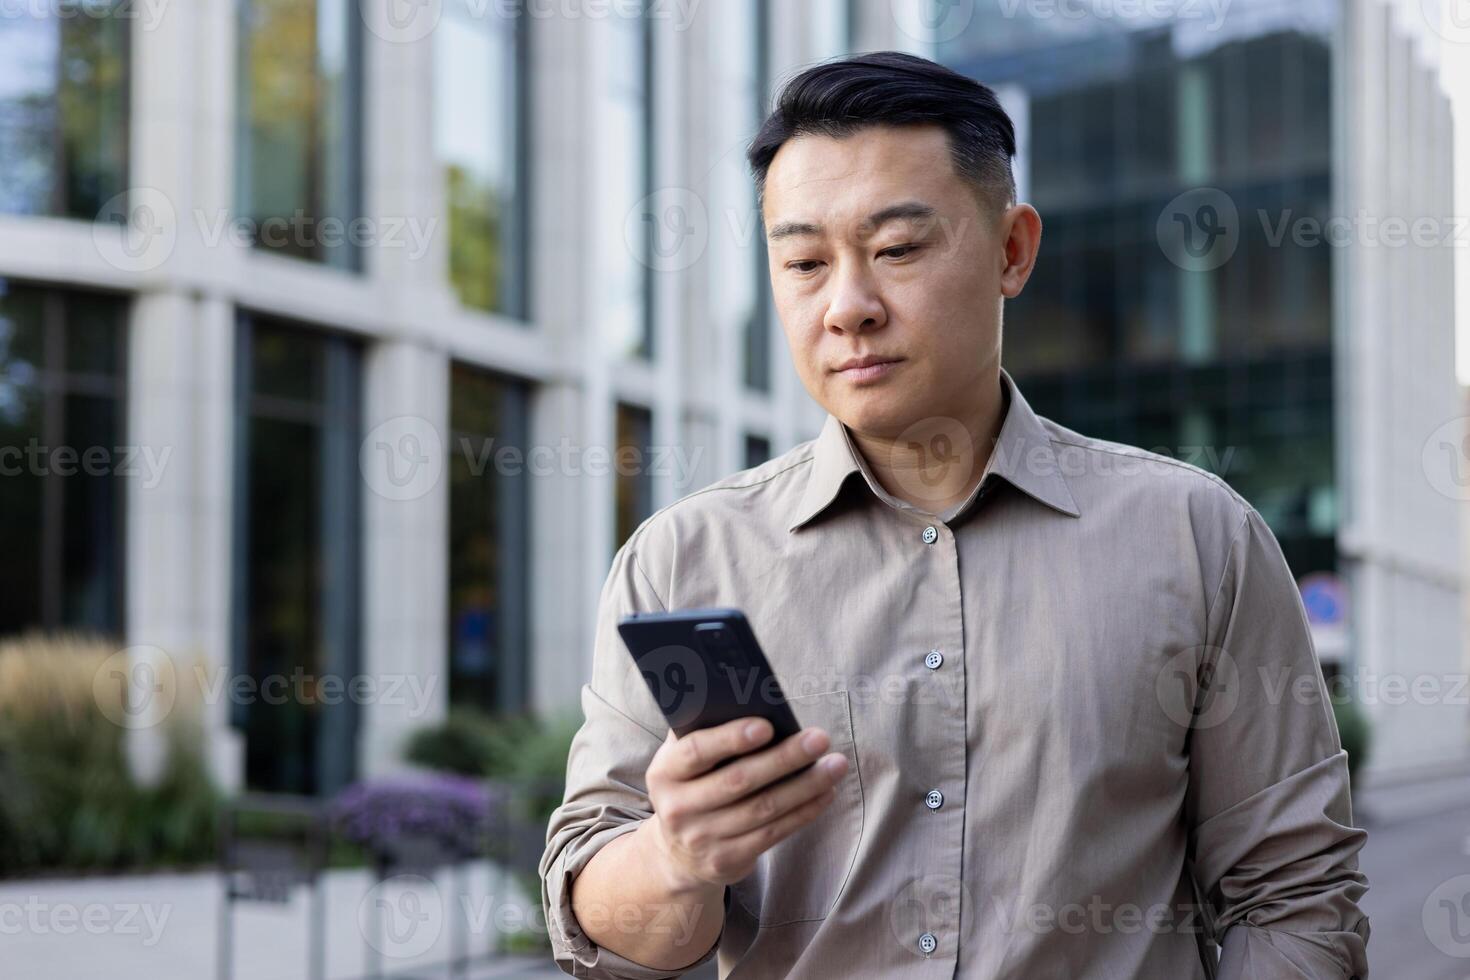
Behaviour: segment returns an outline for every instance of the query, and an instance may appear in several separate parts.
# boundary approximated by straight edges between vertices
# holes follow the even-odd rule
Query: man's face
[[[1003,211],[982,202],[974,185],[955,174],[946,132],[939,126],[871,126],[842,139],[805,135],[788,141],[778,150],[767,173],[763,213],[769,241],[769,266],[775,303],[802,383],[823,408],[860,433],[895,438],[917,421],[937,417],[970,418],[983,380],[994,377],[999,363],[1003,298],[1018,294],[1034,260],[1035,242],[1025,240],[1032,209],[1024,205]],[[843,369],[865,356],[893,361],[884,367]],[[1010,232],[1021,221],[1020,249]]]

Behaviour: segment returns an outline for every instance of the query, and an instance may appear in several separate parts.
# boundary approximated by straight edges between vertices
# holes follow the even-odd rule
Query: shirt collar
[[[1002,367],[998,373],[1010,400],[998,438],[978,487],[984,486],[992,475],[1002,478],[1029,496],[1063,514],[1076,517],[1080,515],[1054,450],[1049,432],[1024,398],[1008,372]],[[812,465],[803,494],[790,519],[789,530],[796,531],[831,506],[845,482],[854,472],[862,475],[874,494],[887,501],[892,499],[877,483],[855,447],[844,425],[836,417],[829,415],[814,445]],[[955,513],[962,513],[976,500],[974,492]]]

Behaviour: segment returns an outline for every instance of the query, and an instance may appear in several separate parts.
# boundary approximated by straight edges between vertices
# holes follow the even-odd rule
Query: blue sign
[[[1346,600],[1344,584],[1335,574],[1320,572],[1304,576],[1299,583],[1302,600],[1310,623],[1319,626],[1339,625],[1344,621]]]

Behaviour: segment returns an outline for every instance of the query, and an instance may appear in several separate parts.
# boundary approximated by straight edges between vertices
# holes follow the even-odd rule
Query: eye
[[[895,259],[902,259],[919,250],[921,246],[917,244],[910,243],[891,247],[880,251],[880,255]]]
[[[788,263],[787,268],[799,273],[805,274],[816,271],[816,269],[821,263],[816,260],[799,260]]]

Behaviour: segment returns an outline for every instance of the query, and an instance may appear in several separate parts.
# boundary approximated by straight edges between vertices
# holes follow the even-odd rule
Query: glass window
[[[652,439],[652,415],[648,409],[619,403],[616,414],[616,447],[613,460],[616,483],[615,494],[615,547],[620,547],[653,511],[653,487],[651,470],[648,464]]]
[[[745,439],[745,468],[756,467],[772,458],[772,448],[770,440],[764,436],[752,435],[747,435]]]
[[[345,0],[241,0],[240,48],[238,197],[240,214],[254,231],[255,244],[270,251],[352,270],[360,267],[360,251],[350,241],[362,233],[350,223],[360,215],[360,37],[361,21],[356,3]]]
[[[1188,23],[1137,23],[1116,31],[1102,18],[1006,21],[981,12],[964,36],[947,46],[953,68],[991,84],[1018,84],[1029,96],[1032,157],[1030,196],[1047,228],[1036,270],[1023,295],[1007,305],[1006,363],[1038,411],[1089,434],[1177,454],[1221,474],[1265,515],[1296,573],[1330,569],[1335,561],[1331,361],[1332,247],[1295,241],[1284,221],[1325,223],[1331,209],[1331,33],[1303,0],[1249,0],[1248,30],[1194,36]],[[1205,185],[1222,189],[1239,214],[1239,242],[1228,262],[1206,273],[1179,269],[1161,249],[1156,226],[1176,195]]]
[[[142,463],[128,456],[124,435],[125,300],[96,294],[50,290],[0,280],[0,555],[0,634],[67,628],[118,635],[122,628],[123,493],[119,477],[130,471],[143,472]]]
[[[345,338],[263,318],[243,317],[238,334],[234,606],[235,674],[251,677],[263,694],[266,682],[285,685],[286,696],[273,703],[263,697],[236,704],[234,722],[246,732],[246,783],[251,789],[308,794],[332,792],[350,780],[354,767],[354,707],[347,698],[330,705],[294,693],[325,677],[339,678],[345,689],[358,667],[359,511],[359,351]]]
[[[1272,528],[1295,574],[1335,569],[1335,512],[1321,503],[1334,500],[1332,353],[1322,350],[1283,351],[1269,358],[1187,366],[1179,364],[1133,365],[1120,362],[1107,371],[1038,373],[1019,380],[1031,405],[1042,414],[1094,436],[1162,452],[1216,473],[1258,508]]]
[[[630,234],[623,220],[654,188],[653,19],[645,12],[633,17],[623,16],[619,7],[608,19],[612,35],[612,49],[609,60],[611,75],[606,102],[610,143],[604,158],[610,190],[608,202],[617,239],[611,276],[607,328],[614,352],[650,360],[654,355],[653,286],[653,254],[660,245],[659,215],[646,210],[641,214],[641,233]]]
[[[42,15],[19,9],[0,13],[0,213],[96,219],[106,203],[127,188],[129,30],[134,21],[129,0],[58,0]]]
[[[526,147],[523,106],[526,72],[525,16],[493,6],[478,12],[461,0],[447,4],[434,36],[435,111],[434,130],[436,157],[444,179],[449,237],[450,280],[461,302],[469,307],[527,319],[523,257],[528,254],[524,154]]]
[[[1196,50],[1172,47],[1168,31],[1136,30],[1120,35],[1084,34],[1037,45],[1022,55],[972,57],[957,66],[976,77],[1012,81],[1028,90],[1033,144],[1030,197],[1042,212],[1048,233],[1032,282],[1008,310],[1007,361],[1018,372],[1098,368],[1119,360],[1150,363],[1252,356],[1329,344],[1331,248],[1270,239],[1282,219],[1325,221],[1330,210],[1330,49],[1326,38],[1267,21],[1263,33]],[[1231,260],[1208,274],[1181,270],[1159,248],[1155,224],[1175,195],[1198,186],[1219,186],[1240,214],[1240,242]]]
[[[515,712],[525,709],[530,682],[527,637],[529,561],[526,532],[529,525],[527,391],[525,385],[457,364],[451,371],[451,432],[448,467],[450,486],[449,585],[450,702],[470,706],[491,712]]]

